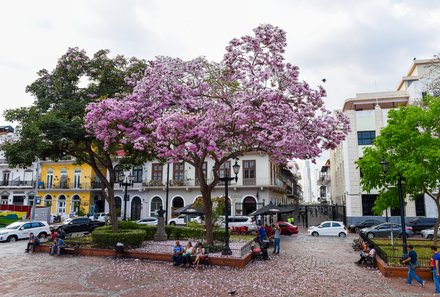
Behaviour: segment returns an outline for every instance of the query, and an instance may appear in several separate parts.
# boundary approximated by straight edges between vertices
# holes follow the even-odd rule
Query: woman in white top
[[[194,262],[195,265],[196,263],[196,269],[198,269],[199,264],[200,260],[204,260],[205,256],[205,251],[203,247],[202,243],[198,243],[197,247],[195,252],[196,258]]]
[[[188,265],[188,268],[191,264],[191,257],[194,253],[194,247],[193,247],[191,242],[188,242],[185,247],[183,255],[183,264],[180,266],[185,267],[185,265]]]

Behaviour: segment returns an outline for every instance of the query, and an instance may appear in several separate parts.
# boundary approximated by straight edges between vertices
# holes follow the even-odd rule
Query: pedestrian
[[[415,274],[415,270],[420,266],[420,264],[417,259],[417,254],[414,250],[413,246],[408,244],[407,249],[408,253],[408,257],[406,259],[402,260],[402,263],[407,265],[408,267],[408,276],[407,283],[408,285],[412,285],[412,279],[414,279],[421,284],[422,287],[424,287],[425,283],[420,277]]]
[[[263,242],[265,239],[266,241],[267,235],[264,224],[260,226],[258,230],[259,237],[261,242]]]
[[[261,225],[261,221],[262,219],[261,215],[258,215],[257,218],[257,225],[260,226]]]
[[[437,251],[437,246],[431,246],[431,250],[433,254],[433,278],[435,286],[435,292],[436,294],[440,294],[440,272],[439,270],[440,266],[439,261],[440,263],[440,255]]]
[[[280,241],[281,229],[279,225],[280,224],[275,224],[274,229],[274,236],[273,234],[274,240],[274,248],[273,253],[279,254],[280,250]]]
[[[35,247],[39,245],[40,243],[40,242],[39,238],[32,233],[30,233],[29,238],[28,244],[27,245],[27,249],[24,251],[28,254],[31,249],[33,253],[34,251],[35,253]],[[32,250],[31,248],[32,246]]]
[[[292,217],[290,217],[287,219],[288,223],[292,224],[293,225],[295,221],[294,217],[290,216]]]

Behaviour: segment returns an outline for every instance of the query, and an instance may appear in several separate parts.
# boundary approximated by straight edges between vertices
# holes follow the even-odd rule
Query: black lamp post
[[[227,171],[225,171],[225,175],[224,177],[220,177],[219,180],[224,182],[225,184],[225,204],[224,208],[225,224],[225,244],[224,248],[222,252],[222,255],[229,255],[233,254],[229,246],[229,234],[228,217],[229,213],[228,192],[228,187],[229,181],[235,180],[237,183],[238,179],[238,173],[240,169],[240,165],[237,162],[237,160],[235,160],[235,164],[232,166],[234,171],[235,177],[229,177]]]
[[[400,208],[401,226],[402,245],[403,255],[407,254],[407,238],[405,222],[405,215],[404,202],[402,186],[402,177],[399,173],[398,186],[398,191]],[[386,160],[382,159],[381,161],[381,165],[384,173],[388,172],[388,163]]]
[[[125,187],[124,198],[124,213],[123,220],[126,221],[126,214],[127,206],[127,202],[129,199],[128,190],[128,186],[133,186],[134,177],[135,176],[131,175],[120,174],[118,177],[119,183],[121,187]]]

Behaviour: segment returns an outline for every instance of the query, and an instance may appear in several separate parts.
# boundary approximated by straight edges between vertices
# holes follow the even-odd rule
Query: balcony
[[[0,181],[0,187],[33,187],[35,184],[35,182],[31,180],[32,181],[11,180],[13,181],[6,180],[2,180],[4,181]]]
[[[243,178],[243,185],[256,185],[256,178]]]

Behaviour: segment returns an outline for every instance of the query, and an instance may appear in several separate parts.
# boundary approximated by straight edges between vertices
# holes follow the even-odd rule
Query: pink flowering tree
[[[196,176],[199,181],[206,221],[207,243],[213,243],[211,193],[219,180],[219,168],[223,163],[249,152],[267,153],[275,163],[286,163],[288,159],[314,159],[324,150],[333,148],[344,139],[349,129],[348,119],[339,113],[333,114],[325,109],[323,99],[325,92],[323,88],[311,89],[307,83],[299,80],[299,68],[284,61],[283,55],[286,45],[286,33],[277,27],[270,25],[262,25],[254,30],[254,35],[232,40],[226,48],[224,59],[219,63],[209,62],[202,57],[189,61],[164,57],[160,57],[150,62],[143,78],[136,83],[133,93],[122,99],[110,99],[89,105],[86,120],[88,130],[110,147],[115,141],[124,144],[130,143],[137,149],[149,154],[156,153],[158,157],[171,162],[184,161],[195,167]],[[207,180],[203,173],[203,164],[208,158],[214,161],[213,180]]]

